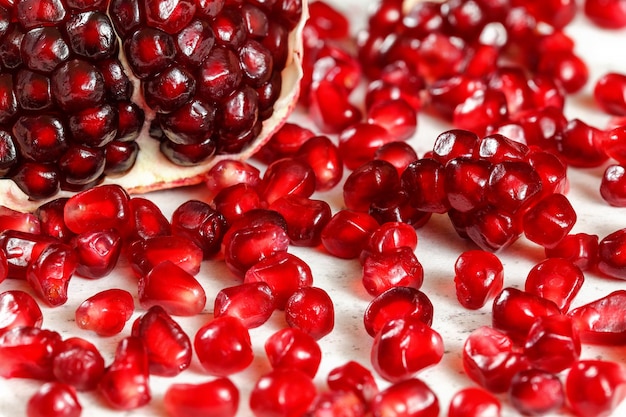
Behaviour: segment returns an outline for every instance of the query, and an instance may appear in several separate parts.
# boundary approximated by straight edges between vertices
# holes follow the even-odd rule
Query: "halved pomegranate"
[[[296,104],[301,76],[302,29],[306,16],[306,0],[269,2],[252,0],[235,2],[182,0],[111,0],[95,2],[77,2],[65,0],[18,0],[0,3],[0,40],[0,193],[6,206],[28,211],[50,198],[88,188],[101,183],[115,183],[134,193],[200,183],[209,169],[219,160],[250,157],[281,126]]]

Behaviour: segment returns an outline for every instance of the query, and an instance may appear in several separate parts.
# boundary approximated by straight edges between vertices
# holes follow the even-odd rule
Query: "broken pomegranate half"
[[[33,209],[47,199],[88,188],[101,183],[116,183],[135,193],[200,183],[204,175],[219,159],[248,158],[280,127],[296,104],[301,76],[301,32],[306,16],[306,0],[278,1],[115,0],[80,2],[65,0],[18,0],[0,3],[0,193],[6,197],[2,204],[21,210]]]

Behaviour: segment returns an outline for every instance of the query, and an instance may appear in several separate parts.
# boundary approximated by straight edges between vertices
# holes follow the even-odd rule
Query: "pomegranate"
[[[301,72],[301,32],[307,13],[302,1],[254,2],[194,1],[106,1],[94,2],[48,1],[41,7],[31,0],[2,3],[2,25],[11,25],[11,31],[3,30],[3,68],[0,74],[0,89],[8,101],[3,101],[0,118],[2,166],[0,170],[0,191],[9,207],[33,209],[43,200],[65,192],[81,190],[102,182],[120,184],[133,193],[200,183],[205,173],[221,159],[250,157],[282,125],[297,101]]]

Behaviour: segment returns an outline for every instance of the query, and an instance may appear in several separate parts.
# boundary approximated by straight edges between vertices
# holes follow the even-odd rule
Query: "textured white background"
[[[418,230],[419,242],[416,252],[425,269],[424,290],[430,297],[435,307],[434,327],[444,337],[445,353],[442,363],[419,374],[439,396],[442,412],[445,416],[450,397],[456,390],[472,384],[462,372],[461,347],[468,333],[480,325],[490,324],[489,306],[474,312],[461,309],[455,298],[453,282],[453,264],[459,253],[474,247],[456,236],[446,217],[435,215],[426,227]],[[358,262],[334,259],[316,250],[292,248],[293,252],[306,260],[312,267],[316,286],[326,289],[334,300],[336,311],[336,327],[334,332],[320,341],[324,359],[315,381],[322,390],[325,385],[325,378],[329,370],[352,359],[368,365],[371,339],[362,328],[362,313],[371,299],[360,286],[360,270]],[[609,119],[595,108],[590,93],[593,84],[600,75],[608,71],[626,72],[626,57],[623,47],[626,31],[603,31],[592,27],[580,16],[567,30],[577,41],[576,49],[587,61],[591,68],[590,84],[580,95],[569,99],[566,113],[569,118],[578,117],[591,124],[603,128]],[[129,334],[131,322],[143,312],[139,308],[121,335],[109,338],[98,338],[75,327],[73,316],[77,305],[87,297],[103,289],[114,287],[126,288],[136,295],[136,284],[129,270],[121,268],[113,275],[97,281],[74,278],[70,285],[70,296],[66,305],[53,309],[44,307],[44,327],[57,330],[65,337],[76,335],[90,339],[99,346],[108,364],[119,339]],[[603,168],[582,170],[570,169],[571,190],[569,196],[579,216],[573,232],[595,233],[601,237],[626,226],[625,209],[611,208],[603,202],[598,191]],[[174,379],[153,377],[151,381],[153,400],[147,407],[124,413],[110,410],[95,393],[79,393],[84,416],[94,417],[117,416],[166,416],[161,400],[165,389],[174,381],[197,382],[210,380],[194,357],[192,367]],[[232,377],[241,391],[240,416],[249,416],[248,393],[258,377],[270,369],[264,357],[263,344],[268,335],[285,325],[281,313],[277,312],[267,324],[251,331],[256,357],[251,367]],[[208,301],[206,310],[197,318],[177,318],[192,338],[198,328],[212,317],[213,298],[219,289],[237,283],[221,262],[209,261],[204,264],[198,278],[206,289]],[[530,268],[542,259],[543,251],[523,238],[500,254],[505,268],[505,285],[523,287],[523,281]],[[9,417],[24,415],[25,403],[41,383],[36,381],[13,379],[0,381],[0,416]],[[623,281],[606,279],[588,272],[582,292],[575,301],[574,307],[626,286]],[[155,193],[148,196],[169,216],[177,205],[190,198],[204,199],[202,186],[194,188]],[[428,150],[437,134],[450,127],[423,114],[419,118],[418,134],[411,142],[421,154]],[[364,24],[367,6],[374,0],[328,0],[332,4],[344,11],[354,23],[354,32]],[[626,350],[622,347],[612,348],[584,347],[583,358],[599,357],[626,363]],[[341,207],[341,186],[332,191],[315,196],[330,202],[335,210]],[[0,284],[0,290],[26,288],[23,282],[8,280]],[[292,119],[311,125],[305,115],[297,114]],[[503,416],[517,415],[504,402]],[[626,406],[614,416],[624,415]],[[382,389],[387,384],[379,380]],[[569,415],[566,409],[559,415]]]

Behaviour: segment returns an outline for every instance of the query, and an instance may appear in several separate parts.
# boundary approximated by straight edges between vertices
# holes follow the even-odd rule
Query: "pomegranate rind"
[[[289,56],[285,67],[282,72],[282,84],[281,93],[274,105],[274,111],[271,117],[263,121],[263,129],[253,142],[248,145],[243,151],[237,154],[216,155],[206,162],[191,166],[180,166],[169,161],[159,150],[159,142],[148,135],[149,127],[154,115],[147,113],[143,129],[137,140],[140,150],[133,168],[123,175],[115,177],[106,177],[102,184],[116,184],[122,186],[131,194],[142,194],[155,191],[199,184],[205,180],[207,172],[219,161],[225,159],[248,159],[283,125],[296,106],[300,92],[300,81],[303,76],[302,60],[303,54],[303,40],[302,31],[308,17],[308,0],[302,0],[302,15],[299,22],[289,35]],[[27,195],[10,179],[0,179],[0,193],[2,197],[0,204],[19,211],[32,211],[48,200],[34,200]],[[73,195],[71,192],[61,191],[49,199]]]

